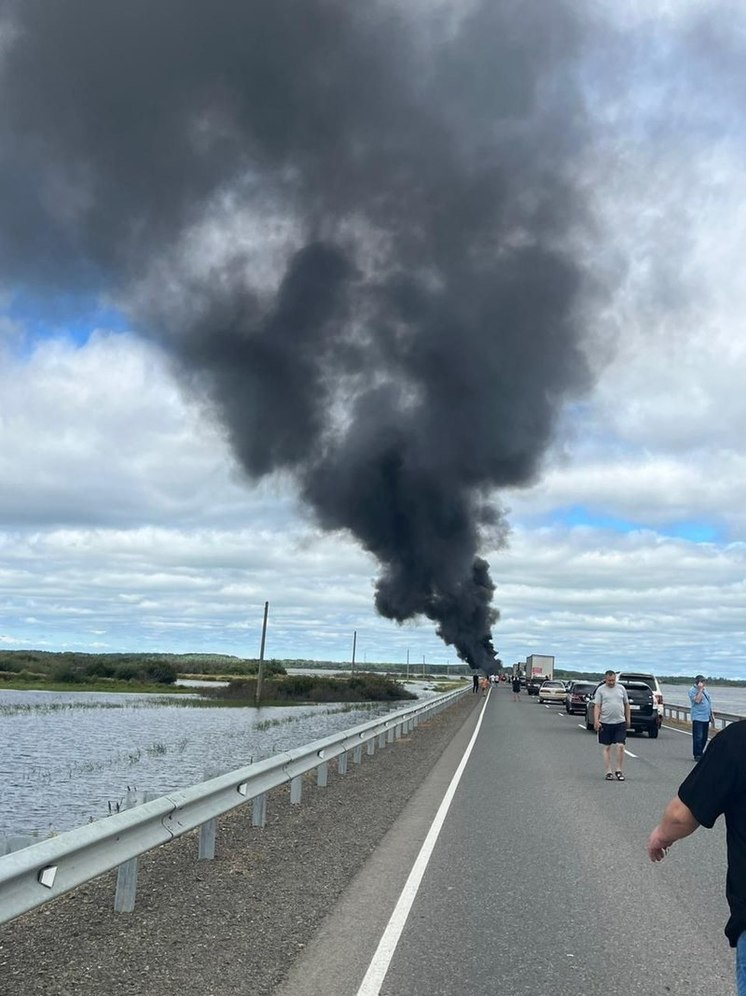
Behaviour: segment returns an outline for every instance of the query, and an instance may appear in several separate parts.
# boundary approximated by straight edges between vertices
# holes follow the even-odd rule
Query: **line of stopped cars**
[[[657,678],[652,673],[618,672],[616,681],[626,689],[630,705],[630,729],[637,733],[646,733],[651,738],[657,738],[663,717],[663,695]],[[557,679],[543,681],[538,690],[538,703],[562,703],[568,714],[584,714],[586,730],[594,730],[594,699],[596,690],[603,682],[583,680],[561,681]]]

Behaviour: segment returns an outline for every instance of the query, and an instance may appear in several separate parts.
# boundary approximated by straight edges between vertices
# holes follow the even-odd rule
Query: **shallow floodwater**
[[[128,788],[163,794],[198,783],[208,776],[237,768],[365,722],[392,709],[403,708],[408,702],[356,707],[329,704],[287,707],[237,708],[189,706],[183,696],[1,690],[0,699],[0,833],[58,833],[102,817],[123,800]],[[417,691],[422,699],[434,695],[421,687]]]

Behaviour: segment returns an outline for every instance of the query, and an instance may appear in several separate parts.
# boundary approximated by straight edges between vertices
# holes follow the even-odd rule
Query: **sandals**
[[[625,777],[622,771],[617,770],[615,773],[615,776],[618,781],[624,781]]]
[[[605,775],[605,780],[609,781],[613,781],[614,777],[611,772],[607,772]]]

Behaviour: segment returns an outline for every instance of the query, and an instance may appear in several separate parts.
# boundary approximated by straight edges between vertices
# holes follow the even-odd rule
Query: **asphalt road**
[[[490,692],[474,746],[380,989],[381,996],[614,996],[632,993],[673,993],[677,996],[734,995],[733,956],[722,931],[726,919],[724,826],[703,830],[674,846],[663,863],[652,865],[645,854],[645,841],[664,804],[692,766],[690,736],[665,727],[656,741],[643,736],[628,738],[624,783],[604,782],[600,747],[580,717],[569,717],[559,706],[544,706],[522,694],[517,704],[506,687]],[[357,991],[430,824],[478,720],[475,711],[426,783],[345,894],[278,996],[353,996]]]

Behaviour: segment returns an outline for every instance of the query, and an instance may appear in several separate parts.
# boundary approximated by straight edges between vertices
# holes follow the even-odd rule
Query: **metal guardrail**
[[[664,702],[663,712],[664,718],[672,719],[678,722],[687,723],[691,723],[691,710],[690,706],[666,704]],[[739,721],[745,717],[734,714],[712,711],[716,729],[722,730],[731,723]]]
[[[377,738],[380,748],[414,729],[423,717],[435,715],[471,690],[470,686],[420,704],[391,713],[351,729],[230,772],[53,837],[0,857],[0,923],[7,922],[113,869],[119,868],[115,909],[128,912],[134,908],[137,856],[200,827],[199,858],[215,857],[215,818],[252,801],[252,824],[264,826],[267,791],[290,782],[290,803],[301,803],[302,775],[317,769],[317,785],[326,786],[329,760],[337,759],[337,773],[346,774],[348,754],[360,764],[363,745],[373,755]]]

